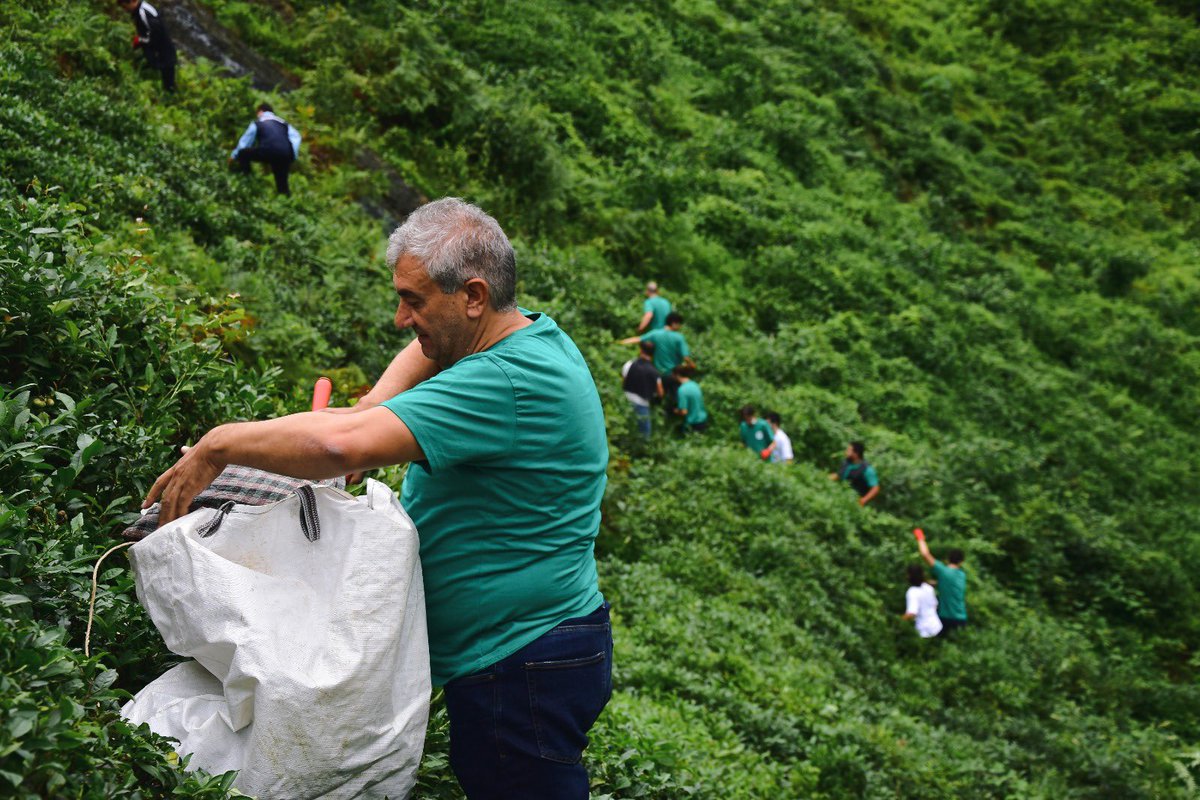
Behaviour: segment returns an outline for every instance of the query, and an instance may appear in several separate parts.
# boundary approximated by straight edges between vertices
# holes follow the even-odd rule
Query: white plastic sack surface
[[[301,501],[297,495],[270,506],[234,506],[208,539],[199,532],[221,512],[201,509],[161,529],[130,548],[138,595],[171,651],[196,659],[174,668],[143,689],[122,709],[125,718],[180,741],[180,753],[193,755],[190,765],[215,773],[240,769],[235,788],[261,798],[406,798],[414,786],[428,720],[430,677],[423,588],[416,529],[387,486],[370,480],[361,499],[328,487],[313,487],[320,537],[311,542],[300,529]]]

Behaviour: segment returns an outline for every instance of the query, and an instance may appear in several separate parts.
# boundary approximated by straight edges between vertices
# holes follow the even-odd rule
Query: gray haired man
[[[401,499],[420,532],[434,684],[444,685],[450,720],[452,766],[468,798],[587,798],[589,781],[580,760],[589,730],[611,695],[612,638],[607,605],[599,590],[594,554],[608,456],[603,414],[595,384],[575,344],[545,315],[516,308],[515,255],[500,225],[480,209],[451,197],[421,207],[391,235],[388,251],[398,303],[395,325],[413,330],[417,337],[395,358],[373,390],[354,409],[298,414],[267,421],[223,425],[212,430],[154,483],[145,504],[162,497],[164,523],[185,513],[192,498],[231,462],[304,478],[326,478],[368,468],[409,462]]]

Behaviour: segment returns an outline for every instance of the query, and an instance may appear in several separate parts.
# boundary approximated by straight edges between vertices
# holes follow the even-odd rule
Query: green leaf
[[[52,303],[49,307],[50,312],[56,316],[60,315],[72,307],[76,303],[75,299],[64,299]],[[77,337],[78,333],[77,327],[73,332],[73,337]],[[69,326],[74,328],[73,323]]]
[[[23,595],[10,593],[8,594],[0,595],[0,605],[8,607],[32,602],[29,598]]]
[[[74,411],[76,404],[73,398],[63,392],[55,391],[55,396],[66,408],[69,412]]]

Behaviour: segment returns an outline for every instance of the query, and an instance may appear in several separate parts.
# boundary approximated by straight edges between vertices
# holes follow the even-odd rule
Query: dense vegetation
[[[129,20],[110,2],[0,2],[0,231],[0,788],[27,797],[225,796],[230,779],[182,773],[168,742],[120,722],[117,705],[171,662],[136,601],[122,554],[105,562],[90,659],[82,655],[91,567],[172,450],[216,422],[298,410],[315,374],[333,373],[343,401],[374,377],[405,338],[391,330],[391,296],[380,254],[387,223],[368,215],[387,187],[355,157],[370,147],[426,196],[465,195],[494,213],[518,244],[523,304],[549,312],[582,346],[606,403],[613,457],[597,558],[617,625],[616,693],[587,751],[596,796],[673,798],[888,797],[1194,798],[1200,773],[1200,508],[1195,426],[1200,380],[1200,27],[1190,4],[1139,0],[600,3],[208,2],[220,20],[299,79],[299,89],[271,99],[307,137],[291,200],[224,169],[223,159],[262,95],[205,63],[183,62],[178,96],[165,99],[128,54]],[[684,316],[714,425],[702,440],[639,442],[616,380],[642,280],[656,277]],[[913,523],[925,527],[936,553],[958,545],[967,551],[973,626],[955,643],[921,642],[899,616]],[[735,410],[746,401],[781,411],[797,452],[793,469],[768,469],[737,443]],[[863,512],[825,477],[848,438],[864,438],[885,486],[878,505]],[[438,707],[422,775],[421,797],[456,797]]]

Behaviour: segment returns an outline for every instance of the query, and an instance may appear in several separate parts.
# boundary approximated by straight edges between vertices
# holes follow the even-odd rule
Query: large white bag
[[[268,506],[235,505],[219,511],[200,509],[158,530],[130,549],[138,596],[172,652],[196,659],[172,669],[142,690],[122,709],[125,718],[180,741],[179,752],[193,755],[190,765],[216,773],[240,769],[235,788],[261,798],[406,798],[414,786],[428,720],[430,675],[423,587],[416,529],[387,486],[370,480],[361,499],[325,486],[306,487],[290,498]]]

